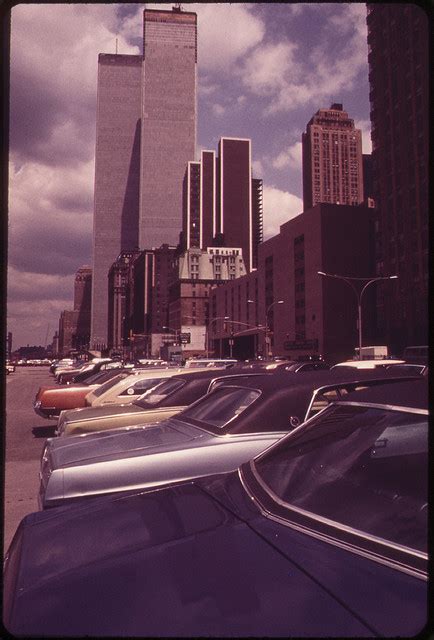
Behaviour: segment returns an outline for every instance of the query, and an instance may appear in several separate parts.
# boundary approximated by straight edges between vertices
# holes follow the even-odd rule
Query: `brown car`
[[[84,382],[61,385],[47,386],[40,387],[36,395],[33,405],[34,410],[38,415],[46,418],[57,417],[62,410],[78,408],[85,406],[85,398],[91,391],[99,386],[103,383],[112,379],[114,384],[123,377],[130,374],[132,370],[125,370],[114,369],[96,373]]]

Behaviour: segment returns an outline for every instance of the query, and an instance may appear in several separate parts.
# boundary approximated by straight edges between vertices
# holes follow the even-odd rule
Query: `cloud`
[[[371,131],[371,125],[370,120],[355,120],[355,127],[361,130],[362,134],[362,149],[364,154],[371,154],[372,150]]]
[[[43,5],[32,5],[20,4],[11,9],[11,26],[10,139],[11,151],[19,163],[29,160],[52,164],[73,164],[90,159],[94,152],[97,66],[98,52],[115,51],[115,32],[116,12],[114,6],[108,5]],[[123,53],[139,53],[138,47],[130,46],[121,35],[119,41]]]
[[[272,166],[277,169],[281,169],[289,167],[293,169],[302,169],[302,146],[301,142],[296,142],[278,155],[275,159],[271,161]]]
[[[335,12],[330,15],[324,13],[323,33],[318,36],[318,45],[312,49],[302,52],[299,44],[287,38],[282,38],[278,41],[267,42],[266,38],[256,46],[250,55],[237,67],[236,71],[244,88],[255,95],[267,98],[267,104],[264,110],[264,115],[272,115],[282,112],[289,112],[301,106],[312,104],[317,105],[332,100],[341,93],[350,91],[361,71],[366,69],[367,50],[366,33],[366,7],[360,3],[354,4],[343,3],[327,5],[327,10]]]
[[[242,71],[242,80],[245,87],[257,95],[273,95],[280,92],[286,86],[288,74],[292,74],[295,68],[294,61],[294,54],[297,47],[293,42],[282,42],[275,44],[265,44],[256,48],[252,54],[245,61]]]
[[[215,116],[220,117],[224,115],[226,111],[226,108],[222,105],[217,103],[212,105],[212,112]]]
[[[303,200],[294,195],[276,188],[264,186],[263,193],[263,202],[264,212],[263,219],[264,239],[267,239],[279,233],[280,225],[302,213],[303,209]]]
[[[265,31],[265,26],[262,20],[251,13],[250,4],[202,3],[195,3],[187,6],[189,11],[195,11],[198,16],[198,59],[199,70],[207,72],[227,71],[233,63],[262,41]]]
[[[82,165],[76,171],[70,172],[61,167],[57,168],[29,163],[17,170],[13,162],[10,163],[9,173],[10,177],[9,206],[11,212],[9,227],[9,266],[19,271],[27,271],[36,274],[73,274],[84,262],[88,262],[91,248],[93,201],[93,161]],[[54,289],[52,295],[57,295]]]
[[[264,172],[264,168],[261,160],[257,159],[253,159],[255,160],[252,160],[252,172],[254,177],[262,177]]]

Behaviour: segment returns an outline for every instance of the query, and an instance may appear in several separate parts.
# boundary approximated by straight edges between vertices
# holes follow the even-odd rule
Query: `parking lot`
[[[6,377],[6,426],[3,444],[5,449],[4,522],[4,549],[7,549],[18,525],[23,516],[38,509],[37,499],[38,485],[39,460],[45,439],[55,425],[55,420],[45,420],[37,416],[33,409],[32,403],[38,388],[42,385],[53,385],[53,378],[49,372],[48,367],[17,367],[15,372]]]

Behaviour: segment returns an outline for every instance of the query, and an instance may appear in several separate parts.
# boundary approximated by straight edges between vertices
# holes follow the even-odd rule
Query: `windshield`
[[[142,408],[147,409],[155,407],[162,401],[175,391],[185,385],[184,380],[170,378],[165,380],[153,388],[145,392],[140,398],[133,403]]]
[[[271,497],[287,505],[395,543],[421,550],[426,549],[427,511],[427,416],[414,413],[351,405],[336,405],[330,407],[306,424],[297,437],[288,437],[268,453],[255,459],[253,466]]]
[[[239,415],[260,396],[260,392],[254,389],[229,387],[229,388],[222,387],[217,389],[182,412],[182,418],[186,418],[198,423],[205,428],[212,427],[222,428]]]
[[[124,372],[113,377],[109,380],[102,384],[92,392],[95,397],[99,397],[109,389],[111,388],[121,380],[130,375],[128,372]]]

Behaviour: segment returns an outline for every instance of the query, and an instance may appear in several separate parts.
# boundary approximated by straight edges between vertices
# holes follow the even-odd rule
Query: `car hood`
[[[47,440],[47,452],[50,456],[52,468],[63,468],[138,456],[171,448],[183,448],[192,443],[198,444],[198,441],[213,437],[203,430],[179,421],[170,419],[160,423],[150,423],[143,427],[130,427],[62,438],[51,438]]]
[[[179,485],[126,497],[95,500],[82,504],[29,515],[22,522],[13,541],[6,569],[5,590],[7,594],[5,625],[13,635],[92,636],[190,637],[253,636],[372,636],[372,631],[307,572],[277,547],[272,540],[285,533],[285,528],[276,524],[270,536],[255,531],[254,520],[260,516],[253,504],[237,507],[233,500],[229,505],[196,483],[185,483]]]
[[[102,418],[112,416],[132,414],[144,411],[141,408],[133,404],[113,404],[109,405],[105,405],[93,407],[88,407],[76,409],[65,412],[63,419],[68,422]]]

